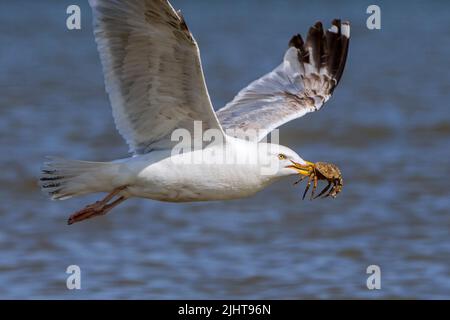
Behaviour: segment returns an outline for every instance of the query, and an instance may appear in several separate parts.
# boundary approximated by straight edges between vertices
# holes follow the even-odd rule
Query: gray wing
[[[348,49],[350,33],[350,26],[348,22],[341,23],[340,20],[334,20],[330,29],[325,32],[320,21],[310,28],[305,44],[300,35],[294,36],[290,42],[290,46],[285,55],[283,63],[271,72],[252,83],[244,89],[229,103],[216,113],[223,128],[227,134],[243,139],[259,141],[276,128],[287,122],[311,112],[319,110],[331,96],[340,79],[344,69]]]
[[[175,11],[167,0],[88,0],[93,10],[95,36],[103,67],[106,88],[112,106],[114,119],[118,130],[128,143],[132,153],[146,153],[153,149],[168,148],[174,144],[170,138],[174,129],[183,128],[193,131],[193,121],[202,121],[204,129],[215,129],[222,130],[212,107],[203,74],[198,46],[180,13]]]

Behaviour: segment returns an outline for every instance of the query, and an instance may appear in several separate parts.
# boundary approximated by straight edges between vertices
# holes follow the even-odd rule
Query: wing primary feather
[[[331,75],[335,78],[336,82],[336,86],[339,82],[342,76],[346,61],[348,51],[349,41],[349,23],[345,22],[341,23],[341,20],[335,18],[332,22],[332,27],[326,33],[327,43],[327,47],[329,51],[329,55],[327,65],[328,70]],[[343,34],[343,27],[345,27],[346,32],[347,33]]]
[[[345,66],[347,58],[348,53],[349,41],[349,31],[348,31],[347,35],[343,34],[344,28],[342,27],[347,27],[345,28],[349,30],[349,23],[348,22],[344,22],[341,26],[341,34],[340,38],[341,44],[341,50],[339,62],[339,67],[337,71],[335,76],[336,80],[336,85],[338,84],[342,76]]]
[[[320,71],[322,59],[324,42],[323,39],[323,28],[321,22],[317,22],[315,25],[310,28],[308,34],[306,44],[306,49],[310,52],[312,59],[311,63],[312,63],[318,73]]]
[[[310,62],[310,55],[308,50],[306,49],[305,44],[300,34],[296,34],[298,35],[293,36],[290,41],[289,43],[289,47],[295,47],[298,51],[298,59],[304,71],[304,64],[309,64]]]
[[[294,47],[300,50],[303,50],[304,42],[300,34],[297,34],[292,37],[289,43],[289,47]]]
[[[319,74],[324,74],[334,81],[329,87],[331,94],[339,82],[342,76],[346,61],[348,51],[350,26],[348,22],[343,22],[339,19],[333,19],[331,29],[324,32],[322,22],[317,22],[309,30],[306,42],[304,44],[299,35],[293,37],[290,42],[290,46],[295,46],[299,51],[299,60],[301,64],[310,64],[313,71]],[[306,72],[306,76],[311,72]]]
[[[289,48],[286,53],[282,64],[266,75],[255,81],[245,88],[229,103],[217,112],[217,116],[225,129],[239,129],[243,131],[250,129],[260,130],[257,137],[259,140],[272,130],[285,123],[308,113],[319,110],[331,96],[334,90],[342,76],[348,52],[350,32],[350,24],[334,18],[329,29],[325,31],[321,22],[317,22],[309,29],[305,42],[299,34],[292,37],[289,42]],[[235,136],[245,136],[239,133]]]

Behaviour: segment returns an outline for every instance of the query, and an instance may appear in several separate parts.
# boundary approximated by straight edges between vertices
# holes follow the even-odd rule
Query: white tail
[[[49,157],[47,162],[43,164],[40,180],[40,188],[45,192],[54,200],[64,200],[72,197],[95,192],[110,192],[114,187],[111,182],[113,177],[112,173],[117,164],[109,162],[93,162],[62,159],[64,158]]]

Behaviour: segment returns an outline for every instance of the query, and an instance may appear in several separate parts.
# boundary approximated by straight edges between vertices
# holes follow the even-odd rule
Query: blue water
[[[129,200],[106,216],[71,226],[65,224],[70,213],[101,197],[95,195],[54,203],[40,193],[36,183],[40,165],[47,154],[89,160],[110,160],[127,156],[127,147],[115,130],[91,27],[91,14],[86,1],[2,1],[0,8],[0,298],[80,299],[135,298],[238,298],[450,298],[450,165],[450,75],[450,26],[448,2],[378,2],[382,11],[382,29],[371,31],[365,27],[367,1],[326,2],[322,1],[173,1],[174,6],[181,9],[199,44],[210,94],[216,108],[223,106],[244,86],[280,63],[290,37],[296,33],[304,33],[316,20],[329,21],[338,16],[352,21],[352,38],[346,71],[333,97],[322,111],[290,123],[281,129],[280,141],[311,161],[325,160],[340,165],[345,181],[343,193],[335,200],[301,201],[302,187],[290,187],[293,181],[285,180],[248,199],[226,202],[170,204],[140,199]],[[82,31],[68,31],[65,27],[66,7],[75,2],[82,7]],[[65,269],[74,263],[82,269],[82,290],[67,290]],[[381,290],[368,290],[366,268],[373,264],[381,266]]]

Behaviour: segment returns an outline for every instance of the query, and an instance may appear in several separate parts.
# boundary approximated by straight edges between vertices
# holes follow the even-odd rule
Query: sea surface
[[[284,180],[248,199],[224,202],[171,204],[142,199],[130,199],[106,216],[71,226],[65,224],[70,214],[102,196],[92,195],[61,202],[50,201],[36,186],[40,167],[47,154],[77,159],[105,161],[128,156],[127,147],[115,129],[103,82],[102,71],[92,32],[91,13],[86,1],[17,0],[0,2],[0,298],[47,299],[304,299],[335,298],[450,299],[450,26],[449,1],[375,1],[381,7],[381,31],[366,28],[367,8],[374,1],[173,1],[174,6],[181,9],[200,46],[206,79],[215,109],[220,108],[247,84],[279,64],[293,34],[305,32],[317,19],[327,23],[337,16],[352,22],[352,35],[347,67],[333,97],[321,111],[296,120],[281,128],[281,143],[294,149],[306,160],[335,162],[343,172],[345,187],[337,199],[301,201],[302,186],[293,187],[294,178]],[[82,30],[69,31],[66,27],[66,8],[71,4],[81,5]],[[81,290],[67,290],[68,265],[78,265],[81,269]],[[381,268],[381,290],[369,290],[366,284],[370,264]]]

